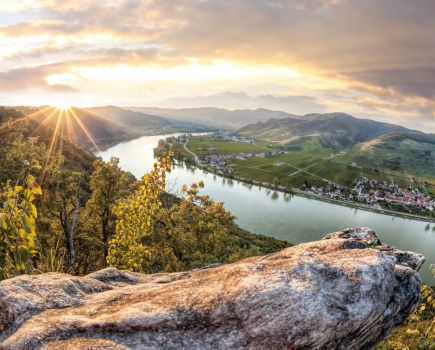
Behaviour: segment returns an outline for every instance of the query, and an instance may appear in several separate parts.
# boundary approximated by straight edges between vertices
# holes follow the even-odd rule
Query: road
[[[189,141],[189,139],[186,139],[186,140],[183,144],[184,149],[190,154],[194,157],[196,163],[198,164],[202,163],[201,162],[198,156],[187,148],[187,144]]]

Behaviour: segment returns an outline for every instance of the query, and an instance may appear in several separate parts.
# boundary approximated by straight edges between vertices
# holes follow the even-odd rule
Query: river
[[[426,262],[420,271],[423,281],[431,285],[435,285],[435,279],[430,272],[430,265],[435,263],[435,224],[429,224],[425,222],[375,213],[297,196],[290,196],[280,193],[234,181],[202,171],[193,167],[188,168],[184,165],[175,165],[168,179],[168,190],[178,194],[182,185],[203,180],[205,185],[203,193],[210,195],[214,200],[224,202],[226,207],[237,217],[237,222],[240,227],[249,231],[266,235],[296,243],[318,240],[327,233],[336,231],[349,227],[367,226],[375,230],[382,242],[404,250],[408,250],[421,253],[426,256]],[[154,161],[153,150],[157,145],[158,140],[172,135],[160,135],[158,136],[146,136],[116,145],[98,155],[107,161],[112,156],[119,157],[121,169],[129,171],[139,178],[146,172],[151,169]]]

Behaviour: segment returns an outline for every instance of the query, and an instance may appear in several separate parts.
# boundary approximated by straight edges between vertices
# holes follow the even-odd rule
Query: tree
[[[127,198],[119,202],[114,211],[117,217],[116,226],[116,233],[109,242],[109,250],[107,258],[107,263],[118,268],[139,271],[143,271],[141,263],[146,256],[149,256],[150,252],[146,243],[152,232],[152,222],[158,209],[161,207],[160,195],[165,192],[166,178],[166,173],[170,171],[171,167],[171,163],[170,156],[158,159],[154,166],[153,170],[143,176],[136,190]]]
[[[108,244],[109,238],[115,233],[115,223],[116,217],[113,211],[115,205],[122,195],[126,193],[128,185],[134,181],[134,177],[129,173],[123,172],[119,167],[119,158],[112,157],[108,163],[98,158],[94,163],[94,169],[90,181],[91,196],[86,205],[86,212],[90,218],[94,218],[94,231],[100,232],[100,237],[103,248],[103,265],[105,266],[108,253]]]
[[[46,177],[45,185],[48,189],[42,199],[42,204],[45,215],[56,221],[63,234],[63,238],[66,250],[66,260],[64,265],[66,271],[70,272],[74,269],[76,262],[75,237],[76,233],[78,218],[81,209],[85,194],[83,190],[83,173],[63,168],[63,158],[58,154],[58,160],[52,162],[51,171]]]
[[[184,186],[182,190],[182,198],[179,199],[165,192],[166,175],[170,170],[170,157],[162,158],[154,165],[154,169],[143,177],[137,189],[132,195],[118,203],[114,211],[117,216],[116,227],[116,232],[109,244],[108,264],[119,268],[150,273],[160,271],[180,271],[213,263],[230,261],[232,254],[240,255],[239,249],[231,244],[230,232],[236,227],[233,216],[224,208],[223,204],[214,202],[208,196],[199,194],[200,189],[204,186],[202,182],[193,185],[189,188]]]
[[[23,182],[18,181],[13,185],[11,179],[7,181],[6,186],[0,189],[0,197],[2,204],[0,208],[0,279],[4,279],[12,275],[22,274],[30,272],[32,268],[31,260],[35,253],[36,226],[35,221],[37,217],[37,210],[34,204],[35,197],[42,194],[41,188],[37,183],[34,176],[30,172],[33,170],[39,170],[39,165],[36,163],[31,164]]]
[[[142,262],[143,270],[148,272],[165,271],[179,271],[207,265],[214,263],[228,262],[233,254],[239,253],[231,241],[231,233],[236,227],[233,215],[223,207],[223,203],[214,202],[207,196],[199,193],[204,186],[203,182],[191,184],[191,187],[183,186],[182,193],[182,198],[168,205],[164,205],[160,208],[154,221],[153,231],[149,238],[148,243],[149,254]]]
[[[39,164],[44,164],[46,155],[46,149],[44,145],[39,143],[37,138],[25,138],[20,130],[12,130],[14,131],[0,132],[0,181],[6,181],[8,179],[18,179],[23,177],[28,169],[28,167],[31,162],[35,162]]]

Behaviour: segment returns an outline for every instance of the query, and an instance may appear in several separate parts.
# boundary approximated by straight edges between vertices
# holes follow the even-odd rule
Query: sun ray
[[[38,121],[39,125],[38,126],[35,130],[32,131],[32,134],[34,134],[38,132],[41,128],[47,125],[54,116],[55,114],[59,112],[59,111],[51,107],[53,109],[51,113],[46,116],[42,121]]]
[[[4,129],[4,128],[16,126],[19,123],[28,119],[31,119],[36,120],[36,116],[38,116],[44,113],[53,107],[47,106],[43,108],[19,118],[12,121],[8,124],[9,123],[5,123],[5,124],[0,126],[0,129]]]
[[[67,129],[67,133],[68,141],[71,143],[73,143],[75,139],[75,134],[72,128],[71,121],[71,112],[69,107],[65,112],[65,118]]]
[[[42,108],[37,110],[37,111],[31,113],[24,116],[23,118],[31,119],[35,119],[35,117],[39,115],[44,113],[53,108],[52,106],[46,106]]]
[[[74,119],[77,123],[86,136],[99,153],[99,151],[100,151],[98,146],[92,135],[85,126],[80,119],[76,114],[73,109],[70,109],[70,111]]]
[[[60,127],[62,123],[63,110],[60,110],[57,118],[56,126],[54,130],[50,145],[49,152],[49,156],[50,158],[52,154],[56,144],[59,132]]]
[[[60,133],[59,142],[59,149],[62,153],[63,149],[63,143],[64,137],[65,121],[62,120],[66,118],[66,110],[61,110],[59,119],[61,120],[60,123],[61,123]]]
[[[46,172],[50,163],[52,159],[53,154],[57,141],[59,134],[60,126],[61,128],[63,114],[63,110],[57,110],[58,114],[57,119],[56,126],[53,132],[53,134],[50,142],[50,146],[47,153],[47,157],[42,171],[41,178],[41,183],[43,183],[45,178]]]

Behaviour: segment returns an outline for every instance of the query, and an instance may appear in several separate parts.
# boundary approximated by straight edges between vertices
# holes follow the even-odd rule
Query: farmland
[[[398,149],[401,153],[406,155],[407,146],[392,140],[390,144],[380,146],[375,144],[367,153],[361,144],[352,148],[335,153],[332,149],[322,146],[316,137],[303,138],[284,146],[274,143],[262,141],[249,142],[229,141],[211,135],[190,138],[188,142],[188,148],[202,160],[210,153],[223,154],[264,152],[266,157],[250,157],[243,160],[233,159],[227,161],[227,168],[234,176],[267,184],[272,184],[288,187],[299,187],[307,183],[317,186],[330,181],[346,186],[352,186],[354,180],[362,176],[378,180],[396,183],[401,186],[410,185],[411,177],[418,177],[425,182],[424,189],[431,194],[435,193],[435,176],[431,173],[432,169],[423,162],[415,158],[415,151],[408,150],[407,158],[402,157],[401,161],[405,170],[397,170],[388,168],[388,160],[392,159],[387,151],[391,152],[391,147]],[[184,149],[182,144],[175,144],[173,149],[188,158],[192,157]],[[273,155],[278,150],[283,154]]]

